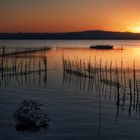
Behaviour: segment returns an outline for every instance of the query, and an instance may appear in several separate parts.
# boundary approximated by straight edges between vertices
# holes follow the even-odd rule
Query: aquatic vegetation
[[[25,79],[29,79],[24,81],[28,81],[29,84],[31,84],[31,76],[34,77],[34,82],[35,80],[35,76],[38,75],[39,79],[40,79],[43,74],[45,81],[46,84],[47,78],[46,80],[48,67],[47,57],[45,53],[50,49],[46,47],[36,48],[22,48],[18,49],[12,48],[11,49],[2,47],[4,48],[0,48],[0,79],[1,85],[7,86],[9,80],[10,82],[15,76],[17,80],[18,79],[21,79],[20,81],[18,80],[18,85],[23,85],[24,78]]]
[[[49,119],[48,115],[42,107],[43,105],[36,101],[32,100],[23,100],[19,108],[16,110],[14,114],[16,125],[17,130],[40,130],[42,128],[47,128],[49,124],[48,125]]]
[[[116,63],[113,67],[112,65],[112,61],[111,60],[109,64],[106,60],[106,63],[102,63],[102,59],[96,60],[96,58],[94,62],[88,61],[87,62],[80,60],[82,59],[77,60],[67,59],[63,57],[63,64],[64,78],[64,82],[68,82],[68,86],[71,83],[73,85],[75,81],[75,86],[77,86],[81,89],[91,91],[96,90],[99,96],[99,90],[101,95],[102,92],[102,98],[104,95],[105,99],[108,96],[111,100],[113,96],[114,98],[114,102],[116,106],[117,110],[116,120],[119,116],[119,112],[122,108],[122,112],[124,109],[124,107],[129,109],[128,113],[129,117],[132,113],[132,109],[137,113],[139,109],[138,110],[140,102],[139,100],[140,88],[139,80],[140,81],[138,76],[139,74],[139,70],[136,66],[135,60],[133,61],[133,65],[130,70],[130,68],[125,68],[123,67],[123,63],[122,59],[120,64],[119,66],[117,60]]]

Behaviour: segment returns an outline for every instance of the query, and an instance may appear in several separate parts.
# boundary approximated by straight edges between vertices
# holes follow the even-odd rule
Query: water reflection
[[[138,54],[139,48],[132,48],[121,51],[119,50],[104,51],[98,50],[99,51],[94,50],[94,51],[86,48],[78,49],[65,49],[60,48],[54,49],[48,52],[48,48],[46,51],[44,48],[39,50],[34,51],[32,50],[20,51],[20,54],[16,49],[10,53],[10,50],[4,50],[8,51],[1,55],[1,71],[0,86],[8,86],[9,81],[15,80],[18,86],[24,86],[24,84],[29,86],[45,84],[47,86],[48,69],[55,68],[57,64],[59,70],[58,73],[59,74],[63,72],[63,78],[58,80],[63,81],[63,87],[67,85],[77,88],[77,86],[80,90],[91,91],[96,90],[96,94],[100,93],[102,98],[106,99],[107,98],[110,100],[115,99],[114,103],[116,104],[117,108],[117,118],[120,110],[124,111],[128,107],[129,116],[131,115],[132,107],[133,105],[133,111],[138,112],[139,104],[139,83],[140,69],[138,61],[140,60],[140,56],[136,54]],[[52,60],[48,60],[49,57]],[[127,64],[129,60],[129,65]]]
[[[98,95],[98,98],[106,99],[107,98],[107,96],[110,101],[113,99],[116,106],[117,111],[116,112],[116,120],[119,116],[120,109],[123,113],[124,110],[128,110],[128,116],[131,116],[133,110],[137,115],[138,113],[139,115],[138,110],[140,110],[139,94],[140,90],[140,77],[136,77],[139,75],[140,70],[135,68],[135,60],[133,63],[133,68],[129,69],[123,68],[121,64],[121,68],[118,67],[116,62],[116,66],[114,69],[111,62],[109,66],[107,66],[107,61],[104,67],[101,62],[102,62],[101,59],[99,65],[96,59],[93,64],[89,61],[86,65],[86,63],[81,61],[81,58],[79,61],[77,60],[74,61],[69,59],[67,61],[64,57],[63,59],[64,69],[63,78],[65,84],[66,82],[68,86],[72,85],[72,87],[77,87],[81,90],[91,91],[95,91]]]
[[[9,56],[1,56],[0,59],[2,65],[0,68],[3,68],[3,71],[0,70],[0,86],[8,86],[12,83],[13,85],[17,84],[17,86],[29,86],[33,87],[45,85],[44,88],[51,88],[56,89],[56,84],[54,83],[59,83],[59,88],[65,89],[69,89],[73,88],[78,89],[78,91],[84,91],[84,93],[90,93],[90,96],[96,97],[98,105],[98,134],[101,135],[102,126],[102,122],[104,118],[102,115],[103,107],[104,109],[103,103],[106,102],[111,106],[115,106],[115,115],[114,120],[117,121],[122,118],[122,113],[127,118],[135,116],[140,116],[140,103],[139,99],[140,85],[140,67],[139,60],[140,62],[139,48],[131,48],[122,50],[100,51],[92,50],[85,48],[80,49],[76,49],[54,48],[55,49],[38,52],[31,53],[21,54]],[[51,72],[56,69],[58,71]],[[8,49],[8,54],[10,51]],[[60,91],[54,91],[59,92]]]
[[[47,84],[47,57],[45,54],[45,52],[49,50],[48,48],[32,49],[19,49],[21,50],[7,49],[3,48],[1,49],[5,51],[1,51],[2,54],[0,55],[1,61],[0,69],[1,75],[0,82],[0,86],[4,85],[8,87],[8,83],[14,79],[17,82],[18,86],[23,86],[23,84],[25,84],[31,86],[31,85],[37,83],[35,82],[39,82],[39,86],[40,85],[42,81]]]
[[[100,59],[100,63],[97,62],[95,58],[94,63],[91,63],[91,61],[86,62],[81,60],[82,59],[73,61],[75,60],[69,58],[67,59],[63,58],[63,83],[73,87],[78,88],[83,91],[83,90],[89,92],[93,91],[93,94],[97,94],[97,98],[99,107],[98,112],[99,110],[98,118],[99,116],[98,132],[99,136],[101,135],[102,125],[102,101],[105,100],[109,101],[115,105],[116,107],[116,115],[115,120],[117,121],[122,113],[126,114],[127,113],[129,118],[132,115],[140,116],[140,102],[139,98],[140,90],[140,77],[136,77],[139,75],[140,70],[137,68],[136,69],[135,60],[133,62],[133,68],[129,68],[127,69],[123,66],[123,62],[121,59],[121,67],[118,67],[117,62],[115,67],[112,67],[112,62],[108,63],[111,65],[107,65],[107,60],[105,64],[102,64],[102,59]]]

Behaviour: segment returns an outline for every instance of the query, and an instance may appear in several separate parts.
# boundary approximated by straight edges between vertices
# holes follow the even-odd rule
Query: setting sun
[[[138,27],[132,27],[130,28],[130,32],[136,33],[140,33],[140,26],[136,26]]]

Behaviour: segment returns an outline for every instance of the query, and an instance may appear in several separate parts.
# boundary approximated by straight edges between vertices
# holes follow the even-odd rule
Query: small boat
[[[111,45],[98,45],[94,46],[90,46],[90,49],[100,49],[103,50],[101,49],[105,50],[107,49],[108,50],[113,49],[113,46]]]

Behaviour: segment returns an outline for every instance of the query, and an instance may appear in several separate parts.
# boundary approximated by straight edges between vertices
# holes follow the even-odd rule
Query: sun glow
[[[136,33],[140,33],[140,26],[136,26],[138,27],[131,27],[130,30],[131,32]]]

